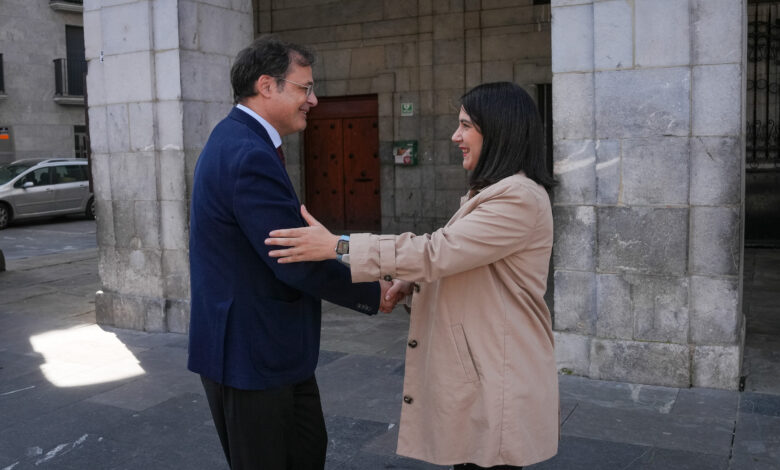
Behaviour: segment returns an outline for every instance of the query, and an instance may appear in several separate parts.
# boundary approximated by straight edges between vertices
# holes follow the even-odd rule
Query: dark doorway
[[[750,0],[748,7],[747,111],[746,161],[745,196],[745,238],[747,246],[769,246],[780,247],[780,56],[780,2]]]
[[[780,298],[780,208],[780,59],[780,1],[766,1],[748,0],[747,75],[747,121],[745,179],[745,237],[742,310],[746,321],[746,332],[742,367],[744,391],[780,394]]]
[[[310,212],[332,231],[379,231],[381,227],[381,212],[379,178],[378,106],[376,95],[364,96],[329,98],[321,98],[318,105],[309,112],[307,128],[304,135],[306,204]]]
[[[66,48],[67,70],[67,94],[71,96],[84,96],[84,81],[83,76],[86,71],[84,35],[83,27],[66,25]]]

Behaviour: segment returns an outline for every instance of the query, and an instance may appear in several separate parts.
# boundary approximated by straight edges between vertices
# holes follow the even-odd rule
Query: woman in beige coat
[[[507,82],[479,85],[463,96],[458,128],[451,138],[463,153],[463,167],[471,172],[470,190],[446,226],[430,234],[373,235],[369,234],[333,235],[302,208],[310,227],[273,231],[266,244],[287,247],[270,252],[282,262],[313,261],[337,257],[350,265],[353,282],[395,279],[388,296],[411,294],[411,313],[397,453],[457,469],[513,469],[545,460],[556,454],[559,435],[558,386],[550,315],[544,300],[553,236],[551,208],[546,189],[554,184],[545,166],[541,124],[533,100],[518,86]]]

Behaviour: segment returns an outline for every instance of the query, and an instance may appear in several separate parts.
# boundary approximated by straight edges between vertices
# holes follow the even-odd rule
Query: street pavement
[[[0,470],[47,469],[227,469],[198,377],[186,370],[187,339],[185,335],[136,332],[95,325],[93,296],[98,288],[97,253],[94,244],[94,222],[82,221],[19,226],[0,232],[0,247],[5,253],[8,271],[0,274]],[[593,380],[563,374],[560,378],[562,428],[559,454],[553,459],[527,468],[534,470],[569,469],[758,469],[780,469],[780,394],[701,389],[682,389]],[[394,455],[401,401],[408,316],[402,309],[370,317],[324,302],[321,356],[317,372],[329,435],[327,469],[447,469]],[[25,241],[19,231],[33,239]]]

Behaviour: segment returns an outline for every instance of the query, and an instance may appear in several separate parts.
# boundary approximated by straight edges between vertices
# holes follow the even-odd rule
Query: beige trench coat
[[[388,276],[416,282],[420,289],[413,293],[397,454],[443,465],[471,462],[483,467],[505,464],[523,466],[546,460],[556,454],[559,436],[559,394],[550,314],[543,299],[553,238],[553,226],[550,202],[544,189],[520,173],[487,187],[471,199],[463,198],[459,209],[445,227],[425,236],[351,234],[350,249],[352,282],[371,281]]]

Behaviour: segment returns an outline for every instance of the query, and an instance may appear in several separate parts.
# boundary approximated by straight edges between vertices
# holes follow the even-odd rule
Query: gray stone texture
[[[691,142],[691,153],[690,204],[695,205],[738,205],[742,199],[741,178],[744,157],[744,147],[740,138],[730,137],[692,137]]]
[[[100,181],[95,184],[98,214],[99,263],[103,290],[102,299],[97,305],[99,321],[116,326],[153,331],[186,331],[189,284],[187,253],[188,202],[193,163],[212,128],[229,110],[232,99],[228,76],[229,66],[237,51],[248,43],[252,33],[252,20],[247,2],[230,0],[226,2],[201,1],[119,2],[88,6],[86,33],[88,40],[87,57],[94,72],[89,74],[94,174]]]
[[[689,322],[689,285],[688,278],[682,277],[666,277],[635,275],[626,275],[625,279],[630,285],[630,300],[634,321],[634,339],[638,340],[655,341],[682,344],[686,344],[688,340]]]
[[[662,385],[676,387],[690,387],[690,368],[689,349],[687,345],[651,342],[612,340],[593,338],[591,344],[589,376],[593,378],[625,381],[633,383]]]
[[[629,205],[683,205],[688,204],[690,155],[689,139],[685,137],[654,137],[656,138],[624,139],[622,146],[622,202]]]
[[[584,4],[573,6],[552,6],[552,24],[565,25],[564,27],[552,27],[552,67],[553,73],[575,72],[587,72],[593,70],[593,45],[594,41],[593,4]]]
[[[635,34],[636,64],[641,67],[663,67],[684,66],[690,64],[690,53],[689,0],[635,0]]]
[[[630,68],[634,66],[633,29],[633,11],[631,3],[624,0],[610,0],[612,1],[597,2],[593,4],[594,14],[594,60],[595,68],[600,70]]]
[[[652,383],[693,384],[731,388],[739,370],[740,319],[737,275],[740,268],[743,138],[744,2],[721,0],[561,0],[552,2],[552,60],[554,76],[554,167],[559,186],[555,188],[555,327],[563,342],[573,341],[571,335],[590,339],[589,376]],[[591,213],[595,212],[595,267],[591,262],[593,234],[577,215]],[[566,345],[568,355],[581,341]],[[587,300],[595,296],[595,307]]]
[[[594,335],[596,323],[596,276],[593,272],[567,271],[556,269],[554,273],[555,290],[554,295],[555,314],[554,319],[554,327],[556,331],[577,333],[587,335]]]
[[[687,136],[690,129],[690,69],[686,67],[641,69],[600,72],[595,73],[595,93],[596,137],[600,139],[609,138],[633,138],[659,136]]]
[[[741,315],[739,288],[739,281],[734,278],[715,278],[696,276],[691,276],[691,294],[692,302],[690,319],[691,339],[697,344],[727,344],[732,345],[738,342],[741,329]]]
[[[555,140],[593,139],[594,129],[592,117],[594,112],[594,77],[592,73],[558,73],[553,76],[553,110],[553,132]]]
[[[638,272],[683,275],[687,269],[688,209],[636,207],[602,207],[597,209],[598,241],[598,267],[601,271],[612,272]]]
[[[743,131],[742,97],[744,92],[742,88],[742,66],[738,64],[727,64],[723,65],[703,65],[693,67],[692,102],[692,131],[694,135],[703,136],[739,136]]]
[[[740,230],[742,226],[739,207],[692,207],[691,213],[690,272],[697,274],[724,275],[737,275],[739,271],[740,259],[742,255]]]
[[[553,265],[557,269],[591,270],[595,269],[595,247],[596,223],[595,210],[593,206],[558,206],[553,214],[554,218]]]
[[[554,190],[554,199],[556,204],[591,204],[595,202],[596,194],[596,179],[595,170],[596,164],[595,145],[593,140],[556,140],[554,144],[554,175],[559,183]]]
[[[745,13],[744,2],[729,0],[692,0],[691,5],[691,19],[693,43],[693,63],[697,65],[706,64],[741,63],[743,59],[743,17]]]
[[[612,205],[616,205],[619,201],[621,185],[622,180],[621,175],[622,162],[621,155],[621,141],[615,140],[598,140],[595,147],[596,159],[596,202],[599,204]]]
[[[740,366],[742,359],[741,349],[740,345],[723,346],[719,345],[696,345],[694,349],[692,369],[692,386],[733,390],[738,389],[740,378]]]
[[[633,285],[626,280],[625,276],[613,274],[597,274],[597,290],[596,295],[597,307],[596,336],[601,338],[634,339],[634,321],[632,291]]]
[[[555,348],[556,362],[559,372],[564,374],[587,375],[589,370],[589,358],[591,337],[587,335],[582,335],[558,331],[554,331]]]

